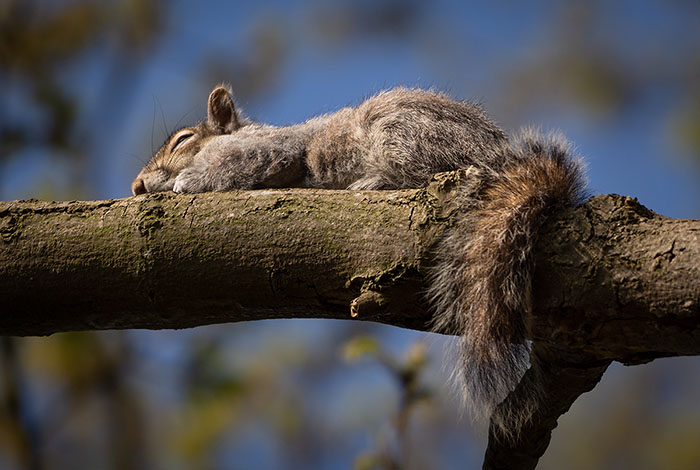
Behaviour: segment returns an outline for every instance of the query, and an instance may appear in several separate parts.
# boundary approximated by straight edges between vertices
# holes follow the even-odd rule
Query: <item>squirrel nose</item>
[[[140,178],[136,178],[132,183],[131,188],[132,192],[135,196],[141,194],[143,194],[147,192],[144,181]]]

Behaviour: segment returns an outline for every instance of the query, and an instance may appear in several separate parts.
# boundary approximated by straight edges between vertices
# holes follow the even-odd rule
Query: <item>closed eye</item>
[[[192,132],[185,132],[178,136],[170,151],[171,153],[175,151],[182,144],[187,140],[195,134]]]

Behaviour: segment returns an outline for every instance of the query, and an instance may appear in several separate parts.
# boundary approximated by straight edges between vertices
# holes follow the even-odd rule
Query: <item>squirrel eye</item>
[[[178,137],[171,149],[171,152],[175,151],[182,143],[194,135],[194,133],[190,132],[186,132],[188,133],[184,133]]]

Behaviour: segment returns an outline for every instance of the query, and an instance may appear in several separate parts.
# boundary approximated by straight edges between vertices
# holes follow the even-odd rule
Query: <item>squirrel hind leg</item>
[[[385,180],[379,176],[369,176],[361,178],[357,180],[350,184],[347,188],[349,190],[370,190],[391,189],[386,186]]]

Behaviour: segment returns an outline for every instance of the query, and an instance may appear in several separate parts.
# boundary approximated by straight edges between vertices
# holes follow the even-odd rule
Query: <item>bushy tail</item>
[[[561,136],[543,136],[533,131],[524,131],[520,137],[503,147],[503,166],[498,169],[485,170],[479,192],[465,191],[460,202],[465,210],[449,234],[439,245],[436,265],[430,288],[430,295],[436,310],[435,330],[452,331],[461,335],[461,349],[459,370],[468,404],[478,418],[491,418],[505,436],[512,438],[529,418],[531,411],[525,402],[518,408],[495,408],[516,386],[529,366],[529,349],[525,316],[530,309],[530,291],[533,268],[533,251],[539,229],[550,212],[559,207],[575,205],[584,198],[584,179],[580,162],[569,156],[569,146]],[[531,393],[537,395],[535,386]]]

